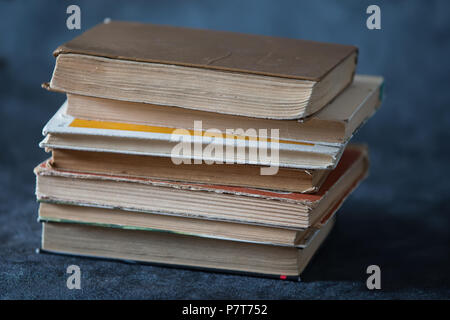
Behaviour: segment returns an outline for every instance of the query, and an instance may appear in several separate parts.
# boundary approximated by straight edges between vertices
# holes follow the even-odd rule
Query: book
[[[350,139],[354,133],[376,110],[381,104],[382,96],[383,78],[378,76],[356,75],[352,84],[330,103],[313,116],[300,123],[296,120],[271,120],[236,116],[171,107],[146,104],[85,96],[73,94],[67,94],[67,106],[66,113],[76,119],[94,120],[102,121],[97,125],[117,122],[124,123],[146,125],[161,131],[165,128],[183,128],[194,131],[194,121],[201,120],[204,128],[215,128],[224,132],[229,128],[241,128],[251,135],[251,131],[246,130],[253,128],[257,130],[262,129],[279,129],[279,138],[283,140],[296,141],[330,143],[344,143]]]
[[[298,119],[311,115],[325,106],[351,83],[355,72],[358,50],[353,46],[257,35],[126,22],[115,21],[98,25],[54,50],[56,64],[50,83],[45,85],[50,90],[110,99],[145,103],[259,118],[278,119]]]
[[[255,243],[195,237],[173,233],[138,230],[129,230],[78,224],[43,222],[42,241],[41,246],[43,251],[49,252],[100,258],[107,258],[160,264],[178,267],[202,269],[215,271],[243,273],[253,275],[274,277],[280,279],[290,279],[297,280],[302,272],[334,226],[334,219],[331,219],[313,238],[304,249],[293,246],[279,246]]]
[[[309,194],[270,191],[251,188],[229,186],[198,184],[186,182],[168,181],[145,178],[117,176],[56,170],[45,162],[34,169],[37,176],[36,195],[38,200],[67,204],[74,204],[172,215],[261,225],[297,229],[303,229],[311,226],[321,219],[327,210],[343,200],[367,174],[368,160],[366,147],[361,146],[348,146],[336,169],[331,172],[317,193]]]
[[[67,149],[53,149],[50,164],[54,169],[90,173],[98,173],[106,175],[144,177],[176,181],[258,188],[270,190],[287,191],[306,193],[312,193],[317,191],[325,180],[331,170],[309,170],[286,168],[280,168],[275,175],[260,175],[261,166],[236,164],[208,164],[204,163],[195,165],[187,164],[174,164],[171,158],[151,156],[89,151],[83,151]]]
[[[53,149],[69,149],[85,151],[94,151],[191,159],[199,159],[205,161],[217,161],[270,166],[272,159],[263,157],[251,158],[248,152],[251,146],[259,148],[261,144],[261,138],[252,134],[252,130],[247,130],[253,127],[259,130],[265,128],[274,129],[279,128],[279,139],[269,139],[267,145],[271,149],[274,141],[279,152],[278,167],[305,169],[331,169],[335,167],[347,142],[359,127],[375,112],[381,101],[383,80],[379,77],[357,76],[354,83],[331,103],[316,115],[304,122],[255,119],[242,117],[222,116],[208,112],[194,113],[189,116],[168,108],[170,113],[153,112],[130,116],[130,118],[157,119],[138,124],[107,120],[93,120],[76,118],[66,113],[69,107],[66,102],[45,126],[42,133],[47,137],[40,143],[41,147]],[[180,140],[189,139],[201,142],[205,147],[214,143],[214,139],[206,135],[210,125],[222,131],[238,126],[245,131],[246,136],[224,134],[222,148],[226,145],[238,146],[239,140],[246,139],[245,154],[239,157],[234,153],[230,156],[224,152],[218,156],[214,154],[191,154],[187,156],[171,152]],[[194,120],[198,116],[202,116],[203,128],[195,128]],[[105,110],[113,106],[108,99],[107,108],[99,107],[104,115],[109,114]],[[94,109],[100,106],[87,104],[82,110]],[[173,134],[181,125],[184,133]],[[125,113],[119,116],[126,117]],[[257,140],[251,141],[253,137]]]
[[[78,223],[88,225],[107,227],[131,230],[141,230],[167,232],[207,238],[257,243],[304,248],[326,223],[335,216],[338,205],[328,210],[321,220],[313,226],[306,229],[298,230],[239,223],[224,221],[193,218],[159,214],[151,214],[144,212],[129,211],[81,205],[69,205],[42,200],[39,207],[39,221],[44,222]]]

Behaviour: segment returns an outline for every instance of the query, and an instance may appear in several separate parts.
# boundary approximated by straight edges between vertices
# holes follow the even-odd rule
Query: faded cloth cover
[[[319,81],[329,72],[352,53],[357,51],[357,47],[344,45],[283,38],[218,31],[194,29],[178,27],[115,21],[107,24],[100,24],[58,48],[54,52],[55,56],[64,53],[76,53],[118,59],[204,68],[304,80]]]

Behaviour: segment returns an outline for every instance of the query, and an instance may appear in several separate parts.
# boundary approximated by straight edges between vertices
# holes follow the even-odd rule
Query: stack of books
[[[358,50],[353,46],[253,35],[124,22],[111,22],[96,26],[55,50],[56,65],[50,82],[43,85],[48,90],[66,93],[68,99],[45,126],[40,146],[53,155],[34,169],[37,179],[36,195],[40,203],[39,218],[43,225],[42,251],[121,260],[269,276],[281,279],[297,279],[333,227],[336,212],[346,198],[368,173],[368,149],[362,145],[348,145],[348,141],[365,121],[372,116],[381,103],[383,81],[381,77],[355,75]]]

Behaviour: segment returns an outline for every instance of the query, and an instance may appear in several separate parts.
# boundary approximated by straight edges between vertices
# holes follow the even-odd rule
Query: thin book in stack
[[[44,87],[67,95],[67,100],[45,126],[43,132],[45,137],[40,146],[52,153],[52,157],[35,168],[37,179],[36,195],[40,203],[39,218],[43,224],[42,251],[117,259],[274,277],[284,279],[297,279],[333,227],[339,207],[367,174],[368,168],[367,146],[346,144],[357,130],[374,113],[381,103],[383,81],[381,77],[354,75],[358,53],[357,47],[291,39],[125,22],[111,22],[97,26],[55,50],[56,63],[52,78]]]

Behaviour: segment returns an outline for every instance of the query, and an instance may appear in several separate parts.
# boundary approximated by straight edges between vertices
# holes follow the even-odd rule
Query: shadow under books
[[[444,229],[423,223],[424,214],[411,213],[407,212],[393,214],[384,206],[354,201],[341,207],[335,228],[330,234],[327,240],[302,275],[302,282],[327,281],[353,281],[360,282],[364,287],[367,279],[366,268],[370,265],[378,265],[381,269],[382,290],[404,289],[409,287],[434,288],[450,288],[450,282],[448,271],[450,267],[450,260],[448,254],[448,236]],[[449,220],[448,214],[443,219]]]

